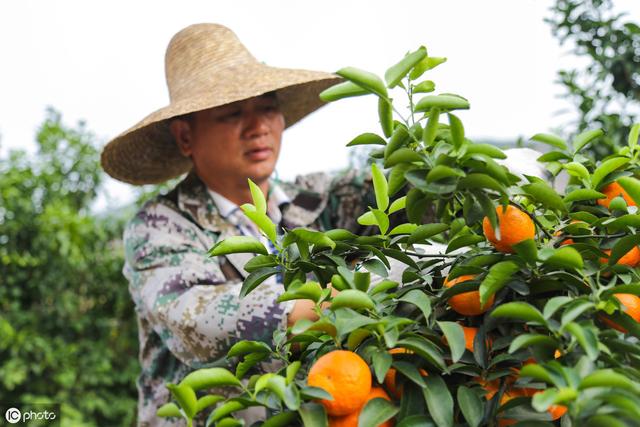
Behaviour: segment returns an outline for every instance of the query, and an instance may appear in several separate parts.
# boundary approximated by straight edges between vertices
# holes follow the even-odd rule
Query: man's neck
[[[210,183],[206,182],[205,183],[210,190],[214,191],[227,199],[237,205],[240,206],[246,203],[253,203],[253,200],[248,182],[244,180],[244,183],[236,183],[232,184],[230,183],[222,184],[215,182]],[[268,198],[269,180],[266,179],[256,183],[263,193],[266,199]]]

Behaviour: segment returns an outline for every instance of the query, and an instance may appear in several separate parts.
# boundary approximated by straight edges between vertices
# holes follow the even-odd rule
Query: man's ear
[[[189,157],[192,153],[191,140],[191,129],[190,124],[187,120],[179,118],[171,121],[169,125],[170,131],[176,142],[180,151],[185,157]]]

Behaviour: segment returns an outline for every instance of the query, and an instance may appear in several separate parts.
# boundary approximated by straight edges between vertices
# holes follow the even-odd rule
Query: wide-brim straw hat
[[[166,51],[165,62],[166,79],[170,97],[169,105],[152,113],[108,143],[102,152],[101,161],[104,170],[115,179],[137,185],[160,183],[188,172],[192,167],[191,159],[182,155],[169,130],[170,119],[186,114],[239,101],[275,91],[287,128],[325,104],[317,97],[321,91],[340,81],[336,75],[323,72],[272,67],[257,61],[230,29],[218,24],[196,24],[183,29],[172,38]]]

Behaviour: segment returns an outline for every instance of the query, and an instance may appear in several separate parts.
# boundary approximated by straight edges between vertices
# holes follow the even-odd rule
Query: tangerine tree
[[[216,367],[192,372],[178,384],[168,384],[175,401],[159,409],[160,416],[181,416],[190,421],[206,408],[212,409],[205,425],[243,425],[233,413],[257,405],[267,408],[265,426],[296,425],[314,426],[339,425],[453,426],[552,425],[562,419],[562,425],[635,425],[640,415],[640,326],[638,266],[640,182],[637,178],[640,124],[632,127],[626,147],[597,163],[581,153],[605,134],[600,128],[586,131],[569,142],[551,134],[538,134],[530,138],[552,148],[537,160],[545,165],[550,179],[516,175],[496,161],[506,156],[498,147],[469,141],[457,111],[470,108],[468,100],[451,92],[434,95],[435,84],[422,76],[446,59],[429,56],[422,46],[388,69],[383,79],[372,73],[349,67],[336,72],[346,80],[322,93],[325,102],[365,94],[377,100],[381,133],[362,133],[347,145],[375,144],[371,174],[376,204],[358,218],[358,223],[376,228],[374,235],[360,236],[345,230],[278,229],[266,215],[264,194],[250,181],[254,203],[241,207],[278,249],[272,254],[255,238],[241,236],[219,241],[211,251],[213,257],[241,251],[258,254],[244,266],[249,273],[240,293],[246,295],[271,275],[283,275],[282,300],[312,299],[319,320],[300,320],[287,332],[276,333],[272,343],[240,341],[227,354],[236,371]],[[280,361],[280,370],[252,375],[251,368],[268,359]],[[235,398],[205,393],[216,385],[236,388]],[[567,187],[557,191],[552,182],[562,170],[571,175]],[[395,108],[391,94],[406,94],[409,110]]]

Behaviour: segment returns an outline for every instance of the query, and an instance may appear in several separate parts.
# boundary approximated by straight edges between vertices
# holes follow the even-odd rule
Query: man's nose
[[[245,123],[245,135],[248,137],[254,137],[261,136],[269,132],[268,117],[267,113],[259,110],[255,110],[247,113]]]

